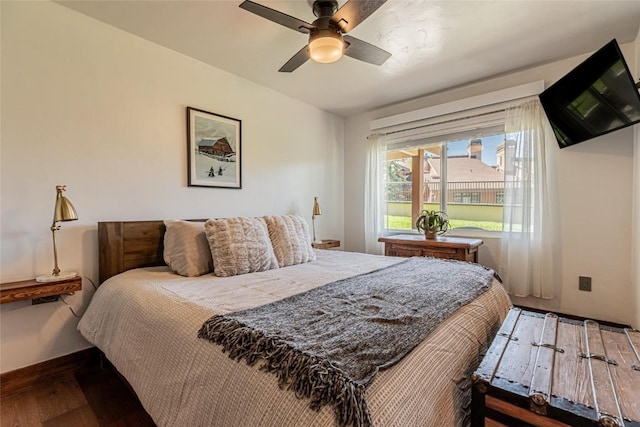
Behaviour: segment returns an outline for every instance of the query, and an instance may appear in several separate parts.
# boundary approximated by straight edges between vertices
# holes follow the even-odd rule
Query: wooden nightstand
[[[323,240],[319,242],[314,242],[312,243],[312,247],[316,249],[323,249],[336,248],[340,246],[340,240],[337,240],[330,239],[326,240]]]
[[[406,257],[419,256],[429,256],[446,259],[453,259],[477,263],[478,261],[478,247],[484,243],[479,239],[475,239],[452,237],[438,237],[435,239],[427,239],[421,234],[412,234],[410,235],[398,235],[378,238],[378,242],[385,242],[385,256],[392,256]]]
[[[82,290],[82,278],[79,276],[63,281],[43,283],[37,282],[34,279],[0,284],[0,303],[7,303],[25,300],[34,299],[70,293]]]

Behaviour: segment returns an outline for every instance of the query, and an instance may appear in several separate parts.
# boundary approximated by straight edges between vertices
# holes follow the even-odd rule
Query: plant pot
[[[428,239],[436,239],[437,237],[437,232],[433,232],[425,231],[425,238]]]

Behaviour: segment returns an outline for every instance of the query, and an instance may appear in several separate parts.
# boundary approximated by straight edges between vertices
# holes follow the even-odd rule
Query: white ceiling
[[[279,73],[278,69],[307,42],[306,36],[239,8],[240,1],[148,1],[77,1],[57,1],[70,8],[146,39],[325,110],[347,116],[500,74],[596,50],[615,37],[619,43],[634,41],[640,27],[640,1],[458,1],[390,0],[349,34],[387,50],[394,55],[380,68],[345,56],[334,64],[320,64],[309,61],[292,73]],[[255,0],[259,3],[308,22],[316,19],[307,0],[289,1]]]

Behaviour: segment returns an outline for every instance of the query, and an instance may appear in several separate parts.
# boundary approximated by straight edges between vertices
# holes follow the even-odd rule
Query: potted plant
[[[438,234],[444,234],[451,227],[447,217],[446,212],[431,210],[423,210],[416,220],[416,226],[419,231],[424,233],[426,239],[435,239]]]

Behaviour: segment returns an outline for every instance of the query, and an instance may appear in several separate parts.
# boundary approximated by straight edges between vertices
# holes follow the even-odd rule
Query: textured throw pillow
[[[265,216],[264,219],[267,225],[271,241],[279,266],[282,267],[304,263],[316,259],[315,252],[311,245],[312,241],[307,223],[303,217],[295,215],[284,215],[282,216]]]
[[[180,275],[188,277],[199,276],[213,271],[213,261],[209,247],[209,243],[205,234],[204,222],[194,222],[175,220],[165,220],[166,231],[164,237],[164,251],[163,255],[166,263],[173,271]]]
[[[221,277],[225,277],[267,270],[280,267],[274,254],[265,221],[261,218],[236,217],[223,219],[209,219],[205,224],[205,230],[214,262],[214,274]]]

